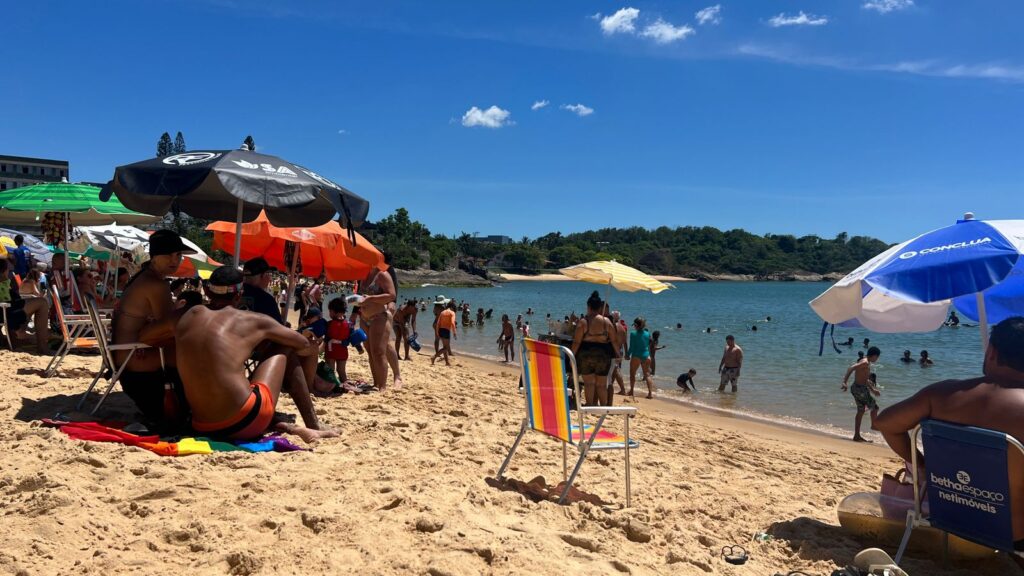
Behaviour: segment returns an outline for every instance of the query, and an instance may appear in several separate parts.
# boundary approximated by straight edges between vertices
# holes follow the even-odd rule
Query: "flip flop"
[[[722,548],[721,554],[724,560],[729,563],[735,565],[742,565],[746,563],[749,558],[747,551],[742,546],[736,545],[729,545]]]

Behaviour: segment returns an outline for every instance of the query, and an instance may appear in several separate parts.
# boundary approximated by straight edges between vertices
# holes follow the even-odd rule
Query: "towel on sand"
[[[113,442],[142,448],[163,456],[181,456],[193,454],[207,454],[215,452],[237,451],[252,452],[288,452],[304,450],[279,434],[269,434],[256,441],[221,441],[200,437],[183,437],[173,441],[166,441],[155,435],[141,436],[123,431],[124,423],[108,422],[104,424],[96,422],[73,422],[45,419],[41,421],[45,426],[55,427],[72,438],[80,440],[102,442]]]

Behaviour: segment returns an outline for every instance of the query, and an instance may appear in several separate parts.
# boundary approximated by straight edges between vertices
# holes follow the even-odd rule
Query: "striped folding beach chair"
[[[52,377],[71,350],[76,349],[94,350],[98,349],[96,338],[87,336],[92,330],[92,323],[87,315],[66,315],[61,305],[58,288],[54,286],[51,290],[53,301],[52,309],[56,315],[57,323],[60,329],[63,341],[55,353],[44,372],[45,377]]]
[[[522,376],[524,384],[526,417],[522,421],[520,431],[496,476],[500,480],[525,434],[531,430],[550,436],[562,442],[564,488],[558,503],[563,503],[589,452],[593,450],[625,450],[626,507],[631,505],[630,465],[630,450],[639,447],[639,443],[629,437],[629,418],[636,413],[636,407],[615,407],[581,406],[577,408],[575,418],[570,410],[567,376],[571,375],[575,398],[582,399],[574,356],[568,348],[528,338],[522,340],[521,349]],[[624,417],[624,431],[622,435],[602,428],[608,415],[620,415]],[[571,474],[567,474],[568,446],[576,447],[578,458]],[[598,416],[596,424],[585,424],[584,415]]]
[[[914,506],[908,513],[906,530],[895,558],[897,565],[902,558],[914,527],[929,526],[943,531],[948,555],[948,534],[1013,555],[1024,555],[1024,541],[1013,541],[1012,502],[1023,494],[1012,494],[1009,473],[1011,461],[1017,467],[1024,457],[1024,445],[1010,435],[998,431],[926,419],[909,434],[914,447],[920,436],[925,455],[924,470],[925,478],[918,478],[918,450],[913,451],[912,464],[914,485],[927,484],[928,516],[923,512],[921,492],[916,490]]]

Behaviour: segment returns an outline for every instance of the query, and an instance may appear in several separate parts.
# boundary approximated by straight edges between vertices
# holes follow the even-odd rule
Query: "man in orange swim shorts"
[[[214,272],[205,286],[210,302],[209,306],[195,306],[183,315],[175,328],[176,352],[178,368],[192,412],[192,426],[198,433],[215,437],[244,440],[258,438],[269,429],[295,434],[307,442],[338,435],[334,431],[322,428],[315,414],[301,365],[301,357],[317,354],[317,347],[299,333],[285,327],[266,315],[235,309],[241,295],[243,282],[241,271],[223,265]],[[291,394],[306,427],[276,420],[274,410],[283,387]],[[244,365],[257,349],[263,359],[249,381],[245,377]]]

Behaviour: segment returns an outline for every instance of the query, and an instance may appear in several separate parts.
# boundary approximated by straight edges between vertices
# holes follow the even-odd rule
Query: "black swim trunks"
[[[164,413],[164,384],[170,383],[175,392],[179,407],[187,407],[187,402],[184,395],[184,388],[177,370],[171,366],[163,371],[140,372],[124,371],[119,378],[119,382],[123,391],[130,397],[137,407],[149,421],[162,424],[171,424],[167,419]],[[185,414],[177,414],[177,419],[184,419]],[[188,410],[179,410],[180,413]]]

